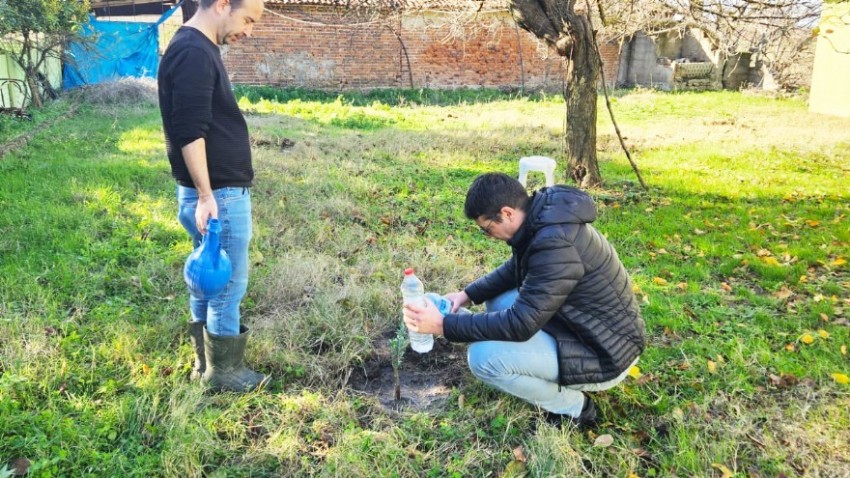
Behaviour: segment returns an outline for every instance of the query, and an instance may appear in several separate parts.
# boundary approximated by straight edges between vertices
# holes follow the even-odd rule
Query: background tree
[[[698,29],[707,39],[720,66],[728,58],[733,58],[740,52],[749,52],[768,68],[780,86],[788,88],[798,87],[806,83],[811,72],[810,63],[813,56],[814,28],[821,14],[822,0],[632,0],[625,2],[603,1],[607,19],[606,34],[608,38],[621,38],[639,30],[651,35],[675,31],[684,32],[689,29]]]
[[[756,54],[781,85],[799,85],[799,60],[811,52],[812,32],[821,12],[822,0],[626,0],[510,0],[510,11],[519,26],[544,41],[564,58],[566,66],[564,96],[566,103],[566,119],[565,142],[567,149],[567,175],[582,187],[600,186],[601,181],[596,152],[597,89],[602,72],[597,33],[606,41],[624,40],[638,30],[651,35],[675,29],[682,33],[691,28],[699,29],[710,41],[716,60],[722,67],[726,59],[744,51]],[[810,68],[803,71],[803,75],[810,74]]]
[[[8,55],[23,70],[26,84],[30,92],[33,106],[40,107],[43,103],[43,92],[54,90],[48,79],[41,71],[48,58],[61,58],[67,44],[71,41],[81,41],[82,28],[88,22],[89,4],[88,0],[0,0],[0,54]]]
[[[601,69],[601,61],[595,41],[595,31],[586,11],[582,13],[576,11],[576,0],[510,0],[510,11],[519,26],[547,43],[565,60],[566,73],[564,95],[566,106],[566,117],[565,142],[567,149],[567,176],[584,188],[602,185],[596,151],[597,92]]]

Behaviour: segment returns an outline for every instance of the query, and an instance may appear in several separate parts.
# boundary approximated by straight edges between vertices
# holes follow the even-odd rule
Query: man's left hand
[[[409,330],[416,332],[428,334],[443,334],[443,315],[431,301],[426,299],[425,301],[426,305],[425,307],[413,304],[405,304],[403,311],[404,321]]]

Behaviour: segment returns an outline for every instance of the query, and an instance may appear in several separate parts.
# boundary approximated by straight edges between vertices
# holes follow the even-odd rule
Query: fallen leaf
[[[734,477],[734,473],[727,467],[722,464],[714,463],[710,466],[717,469],[722,473],[722,478],[730,478]]]
[[[710,360],[707,361],[708,372],[712,374],[716,373],[716,364],[714,361]]]
[[[517,461],[512,461],[505,467],[504,475],[509,476],[523,476],[524,472],[525,464],[521,462]]]
[[[795,386],[799,383],[799,379],[795,376],[791,374],[785,374],[783,373],[779,376],[770,373],[768,376],[770,384],[780,388],[787,388]]]
[[[639,475],[636,474],[632,472],[629,472],[627,476],[627,478],[640,478]]]
[[[520,462],[525,463],[528,461],[526,456],[525,456],[523,447],[522,446],[518,446],[512,450],[513,455],[515,460]]]
[[[634,448],[631,450],[637,457],[644,458],[650,458],[651,456],[649,452],[643,448]]]
[[[840,384],[846,384],[850,383],[850,377],[848,377],[848,375],[841,373],[833,373],[832,376],[835,381]]]
[[[655,380],[655,376],[651,373],[647,373],[649,374],[644,374],[639,378],[635,381],[636,385],[642,386],[643,385],[650,382]]]
[[[27,458],[22,457],[13,461],[11,465],[11,474],[19,476],[24,476],[28,474],[31,463]]]
[[[761,260],[765,263],[769,265],[775,266],[779,266],[781,265],[778,260],[774,257],[761,257]]]
[[[781,300],[785,300],[793,295],[793,292],[785,286],[782,286],[780,290],[773,293],[772,295],[777,298]]]
[[[594,442],[594,446],[599,447],[608,447],[612,445],[614,441],[613,436],[609,434],[603,434],[596,438]]]
[[[151,370],[151,367],[149,366],[150,365],[144,364],[142,366],[142,373],[145,374],[149,374]]]
[[[630,368],[628,372],[628,375],[633,378],[636,379],[640,378],[642,374],[640,369],[639,367],[635,365]]]
[[[833,266],[840,266],[846,264],[847,262],[844,258],[840,257],[832,261],[831,264]]]
[[[821,338],[826,339],[830,338],[830,334],[826,331],[824,329],[820,329],[818,330],[818,334]]]
[[[847,349],[846,345],[842,345],[840,348],[841,354],[843,355],[847,355]]]
[[[660,277],[654,277],[652,280],[653,283],[660,286],[664,286],[668,285],[668,281]]]
[[[725,282],[721,282],[721,288],[725,291],[730,292],[733,290],[731,286],[727,283]]]
[[[768,257],[774,255],[769,250],[765,249],[759,249],[757,252],[757,256],[760,257]]]
[[[814,220],[807,220],[806,223],[811,227],[816,227],[820,225],[820,221]]]
[[[688,283],[686,282],[681,282],[677,284],[676,283],[676,288],[680,290],[687,290],[688,287]]]
[[[706,232],[697,228],[693,231],[695,235],[702,235],[706,234]]]
[[[820,313],[820,317],[823,322],[827,322],[829,321],[829,317],[824,313]]]
[[[795,350],[795,345],[792,343],[790,343],[785,346],[785,350],[789,351],[790,352],[794,352]]]

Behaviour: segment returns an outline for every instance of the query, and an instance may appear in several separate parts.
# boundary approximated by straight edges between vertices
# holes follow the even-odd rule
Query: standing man
[[[596,219],[596,208],[592,199],[580,190],[565,186],[544,188],[529,197],[525,189],[516,179],[500,173],[489,173],[477,177],[467,192],[464,215],[475,221],[484,235],[507,242],[512,247],[512,256],[500,267],[469,285],[463,290],[446,296],[452,303],[452,312],[444,316],[428,301],[427,306],[405,305],[404,318],[406,325],[415,332],[442,334],[451,341],[472,343],[468,350],[469,367],[477,378],[505,392],[523,399],[544,409],[548,420],[557,424],[572,423],[584,429],[597,421],[597,409],[587,392],[611,388],[623,380],[645,347],[645,328],[628,274],[612,246],[590,223]],[[463,305],[486,302],[487,312],[473,314],[457,313]]]
[[[239,109],[220,55],[219,45],[231,44],[248,37],[264,11],[263,0],[200,0],[198,12],[176,32],[162,59],[158,76],[159,100],[168,155],[173,175],[177,182],[178,218],[191,237],[195,248],[199,246],[210,218],[218,218],[222,226],[221,243],[232,261],[233,271],[230,281],[219,296],[209,301],[190,296],[191,321],[189,325],[190,337],[195,353],[195,365],[191,377],[200,379],[214,390],[244,392],[256,389],[265,384],[267,377],[244,366],[243,359],[249,332],[240,322],[239,307],[248,285],[248,247],[252,234],[250,188],[254,176],[247,124]]]

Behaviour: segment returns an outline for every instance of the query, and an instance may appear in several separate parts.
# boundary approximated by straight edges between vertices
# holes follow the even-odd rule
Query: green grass
[[[517,157],[540,153],[562,159],[563,101],[550,97],[525,97],[483,90],[470,92],[395,91],[347,95],[240,88],[254,138],[295,141],[291,148],[256,148],[251,282],[243,316],[254,332],[248,360],[276,378],[267,391],[245,395],[209,395],[187,379],[192,354],[183,328],[189,314],[180,269],[192,246],[177,221],[174,194],[156,107],[86,108],[37,135],[27,147],[0,159],[0,410],[0,470],[20,457],[30,460],[29,476],[630,476],[721,476],[721,464],[739,476],[846,476],[850,464],[850,385],[836,383],[832,374],[850,374],[848,358],[850,297],[850,121],[808,114],[804,101],[735,93],[671,94],[617,91],[613,106],[651,191],[641,191],[601,109],[599,147],[605,188],[592,191],[601,212],[596,225],[612,241],[635,280],[649,334],[649,346],[639,363],[643,376],[596,396],[606,421],[595,434],[612,434],[612,447],[594,447],[595,436],[537,426],[537,410],[477,383],[468,371],[444,404],[427,411],[392,411],[345,385],[398,323],[400,271],[413,265],[430,291],[457,290],[507,257],[508,246],[485,239],[461,213],[465,191],[474,176],[492,169],[517,175]],[[520,447],[528,462],[513,459]],[[15,135],[32,126],[15,125]]]

